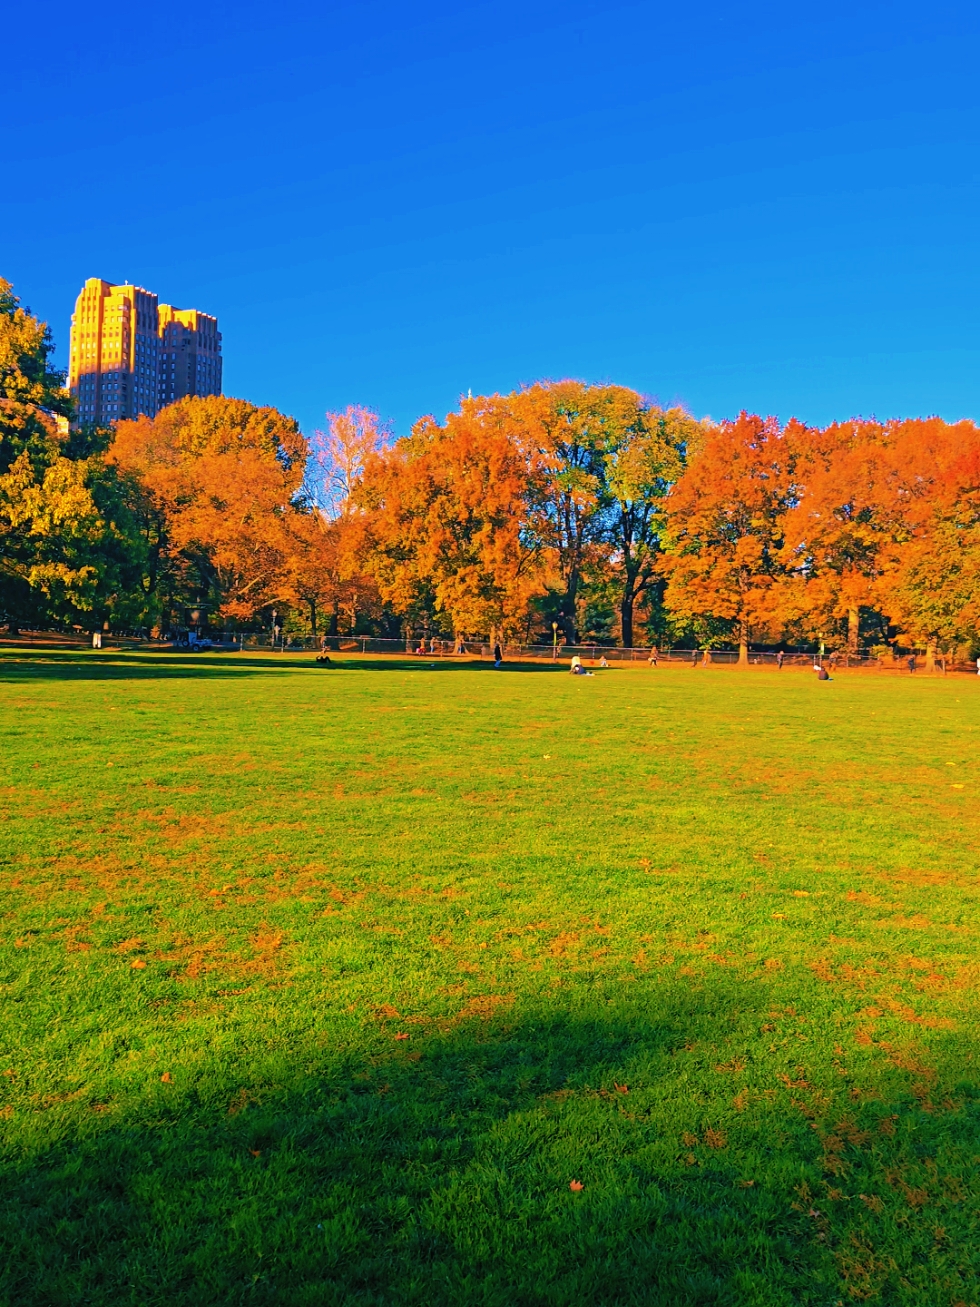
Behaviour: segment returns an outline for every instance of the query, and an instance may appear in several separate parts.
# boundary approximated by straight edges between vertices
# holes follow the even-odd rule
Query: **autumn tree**
[[[894,529],[878,589],[882,606],[909,644],[925,646],[928,671],[932,670],[939,650],[951,651],[960,643],[976,644],[980,635],[980,431],[973,422],[945,423],[937,418],[890,423],[890,465],[883,479],[881,497],[889,502]]]
[[[824,429],[808,428],[795,421],[788,424],[783,437],[795,454],[796,499],[785,515],[783,560],[794,582],[784,593],[792,596],[786,609],[795,613],[803,630],[822,635],[844,623],[847,653],[856,656],[860,644],[860,610],[875,607],[887,548],[896,530],[897,505],[889,486],[892,441],[887,427],[875,422],[857,420],[832,424]]]
[[[522,445],[508,402],[497,397],[462,400],[459,412],[450,414],[442,427],[431,417],[420,419],[409,436],[368,461],[359,498],[368,515],[373,567],[382,595],[401,613],[416,621],[442,613],[456,634],[516,633],[524,618],[530,597],[543,591],[543,555],[531,523],[531,509],[542,493],[536,458]]]
[[[793,452],[775,419],[742,413],[736,420],[708,428],[699,439],[685,470],[668,497],[668,550],[661,564],[668,579],[664,602],[679,619],[715,627],[724,622],[739,648],[739,662],[748,663],[748,641],[754,627],[769,630],[782,619],[780,583],[786,571],[782,558],[784,519],[796,496]]]
[[[373,577],[364,565],[368,547],[363,509],[355,501],[355,494],[362,481],[366,464],[391,441],[391,431],[374,410],[354,404],[342,412],[328,412],[326,428],[315,430],[310,440],[303,491],[311,509],[306,527],[308,549],[296,557],[296,591],[310,612],[312,630],[316,633],[318,612],[326,615],[327,634],[338,635],[341,615],[352,632],[360,615],[380,616],[380,597]]]
[[[168,609],[200,605],[232,620],[246,620],[271,605],[287,603],[294,597],[292,561],[297,547],[297,517],[303,513],[302,490],[307,447],[295,421],[274,410],[219,396],[183,399],[154,417],[120,422],[108,457],[118,468],[138,478],[148,495],[152,514],[152,557],[146,585],[162,592],[162,601]]]
[[[558,592],[558,621],[566,643],[575,644],[578,639],[578,606],[580,593],[591,575],[600,571],[609,551],[608,514],[612,501],[607,482],[607,460],[619,444],[623,425],[635,416],[635,394],[623,387],[595,386],[572,380],[536,383],[504,398],[503,405],[513,419],[512,440],[534,458],[543,476],[537,478],[538,498],[528,512],[533,533],[548,549],[550,566]]]

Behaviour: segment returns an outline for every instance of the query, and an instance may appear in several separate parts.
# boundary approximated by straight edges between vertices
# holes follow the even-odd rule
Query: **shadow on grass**
[[[319,664],[312,652],[269,654],[259,659],[246,654],[166,652],[54,652],[46,650],[0,650],[0,681],[35,680],[130,680],[235,678],[249,675],[280,676],[301,670],[328,676],[350,671],[391,672],[445,672],[468,671],[568,674],[567,666],[548,664],[506,664],[498,671],[491,662],[469,661],[427,661],[422,658],[370,658],[331,654],[331,665]]]
[[[853,1298],[916,1305],[970,1301],[977,1255],[969,1240],[975,1208],[962,1190],[939,1212],[937,1198],[951,1149],[967,1161],[979,1142],[972,1104],[944,1116],[923,1112],[909,1095],[857,1102],[835,1127],[794,1104],[765,1097],[727,1121],[684,1066],[693,1030],[717,1028],[720,1018],[706,998],[678,994],[674,1009],[653,1016],[636,1008],[586,1016],[557,1012],[470,1019],[441,1031],[382,1019],[360,1054],[294,1048],[279,1075],[267,1069],[244,1083],[216,1072],[194,1084],[161,1084],[155,1071],[145,1097],[116,1119],[104,1104],[79,1105],[70,1139],[45,1151],[7,1155],[0,1200],[0,1299],[10,1304],[392,1304],[557,1307],[564,1304],[741,1304],[823,1307]]]

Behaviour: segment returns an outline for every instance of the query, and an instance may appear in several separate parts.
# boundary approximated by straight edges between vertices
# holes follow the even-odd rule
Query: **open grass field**
[[[351,657],[327,672],[306,657],[0,653],[0,1133],[0,1303],[23,1304],[533,1304],[960,1305],[980,1302],[980,906],[980,682],[844,675],[825,685],[806,673],[621,669],[579,679],[546,667],[514,670]]]

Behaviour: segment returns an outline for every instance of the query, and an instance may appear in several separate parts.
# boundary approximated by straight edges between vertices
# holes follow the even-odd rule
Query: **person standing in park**
[[[653,668],[657,668],[658,664],[658,650],[655,645],[651,650],[648,660],[648,664]]]
[[[782,669],[784,658],[784,654],[782,650],[777,651],[776,658],[776,665],[778,670]]]
[[[910,674],[914,674],[916,670],[916,658],[914,653],[907,658],[907,663]]]
[[[502,650],[499,641],[495,644],[493,653],[494,657],[494,663],[495,669],[500,669],[502,662]]]

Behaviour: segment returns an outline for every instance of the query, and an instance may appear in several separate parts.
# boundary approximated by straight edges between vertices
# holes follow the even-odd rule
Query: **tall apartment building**
[[[152,417],[164,406],[188,395],[220,394],[222,377],[221,338],[215,318],[194,310],[181,310],[159,303],[156,295],[140,287],[114,284],[95,278],[87,280],[78,297],[72,320],[68,386],[76,401],[78,422],[105,424],[144,414]]]
[[[220,394],[222,375],[221,338],[215,318],[195,310],[181,310],[162,303],[158,308],[160,342],[158,404],[161,408],[184,396]]]

